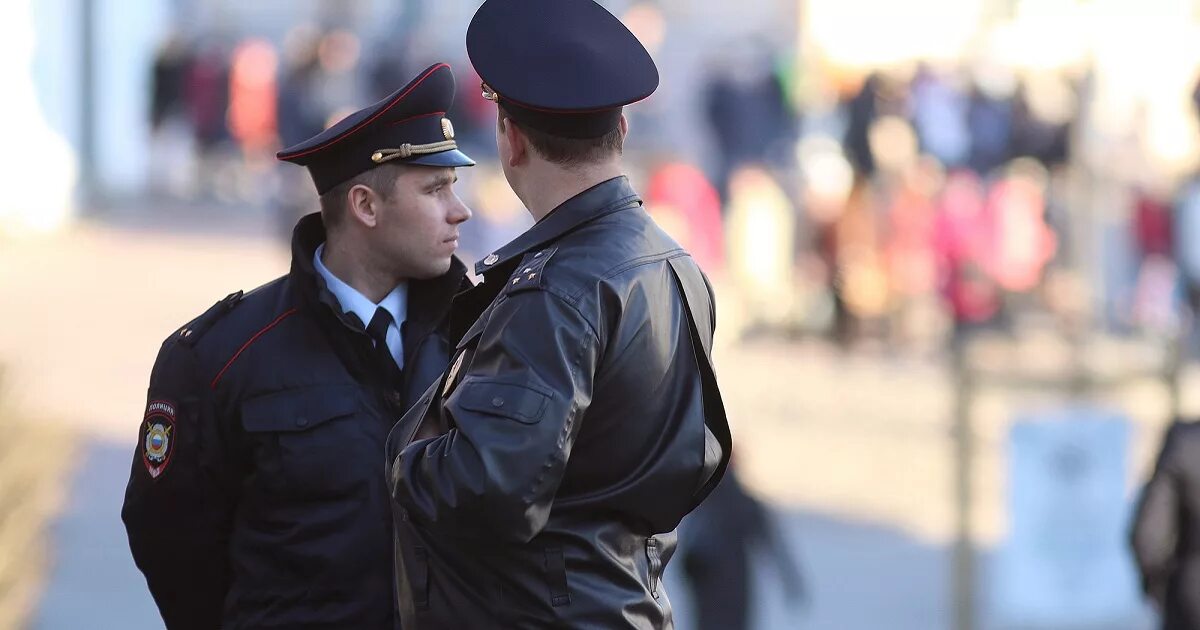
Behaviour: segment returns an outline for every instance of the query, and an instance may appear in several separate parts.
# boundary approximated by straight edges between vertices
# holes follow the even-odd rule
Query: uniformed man
[[[661,575],[675,547],[675,528],[721,478],[730,454],[729,432],[709,357],[714,325],[713,294],[692,258],[652,222],[622,171],[620,155],[627,128],[621,107],[651,95],[659,76],[646,50],[620,22],[592,0],[487,0],[473,17],[466,45],[487,97],[498,105],[497,142],[504,175],[537,224],[475,266],[485,282],[455,298],[451,319],[454,359],[446,375],[432,387],[389,435],[389,480],[397,511],[399,600],[403,628],[665,628],[673,622]]]
[[[459,225],[471,216],[454,192],[455,168],[474,164],[456,148],[453,127],[445,115],[455,92],[451,68],[439,63],[382,101],[353,114],[317,136],[277,154],[280,159],[307,167],[320,195],[321,212],[302,218],[294,230],[291,272],[249,294],[235,293],[170,336],[163,345],[150,378],[149,395],[122,514],[134,555],[168,628],[332,628],[392,628],[395,622],[391,513],[384,478],[384,442],[393,423],[445,369],[450,357],[445,318],[453,295],[465,286],[465,266],[454,257]]]

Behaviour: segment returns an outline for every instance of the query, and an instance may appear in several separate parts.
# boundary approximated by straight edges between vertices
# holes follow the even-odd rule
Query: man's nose
[[[472,211],[456,195],[454,205],[449,216],[449,221],[453,224],[460,224],[470,219],[473,215]]]

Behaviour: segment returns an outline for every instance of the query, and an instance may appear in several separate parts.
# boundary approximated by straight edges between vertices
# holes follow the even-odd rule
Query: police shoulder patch
[[[170,401],[152,399],[148,404],[142,427],[141,439],[143,462],[151,478],[156,480],[165,473],[174,450],[176,423],[176,404]]]
[[[508,280],[504,290],[505,294],[509,294],[524,290],[537,289],[544,286],[544,267],[557,249],[555,246],[528,254],[523,258],[513,274]]]

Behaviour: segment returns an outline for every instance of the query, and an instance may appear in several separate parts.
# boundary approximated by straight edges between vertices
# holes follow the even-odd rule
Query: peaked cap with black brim
[[[466,44],[471,62],[483,81],[484,97],[496,102],[513,120],[550,134],[570,138],[597,138],[617,127],[623,106],[645,99],[657,89],[660,74],[646,49],[622,22],[593,0],[486,0],[475,13],[467,31]]]
[[[353,113],[314,137],[280,151],[276,156],[280,160],[304,166],[308,169],[320,195],[357,175],[386,162],[442,167],[471,167],[476,163],[458,149],[452,124],[446,114],[453,100],[455,89],[454,75],[449,65],[443,63],[431,66],[404,87],[372,105]]]

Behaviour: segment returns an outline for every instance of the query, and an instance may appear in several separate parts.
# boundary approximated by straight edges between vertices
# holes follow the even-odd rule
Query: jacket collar
[[[367,297],[338,277],[325,266],[321,257],[325,245],[320,245],[313,256],[313,265],[318,275],[324,282],[327,289],[334,295],[343,311],[354,314],[361,322],[370,323],[379,307],[383,308],[391,315],[393,322],[400,327],[406,319],[408,281],[401,282],[378,303],[374,303]]]
[[[365,325],[357,316],[343,312],[342,307],[327,285],[326,281],[316,270],[313,263],[316,250],[326,239],[326,233],[319,213],[312,213],[300,219],[293,232],[291,274],[296,281],[295,285],[304,300],[311,304],[326,304],[336,318],[352,330],[363,331]],[[456,293],[469,284],[464,263],[455,256],[451,261],[451,268],[447,273],[435,278],[424,280],[409,280],[408,287],[407,327],[417,339],[432,331],[445,319],[451,300]]]
[[[641,199],[629,184],[627,177],[619,176],[600,183],[582,192],[562,203],[520,236],[475,264],[476,275],[481,276],[493,269],[502,267],[511,260],[558,238],[584,224],[617,211],[641,204]]]

